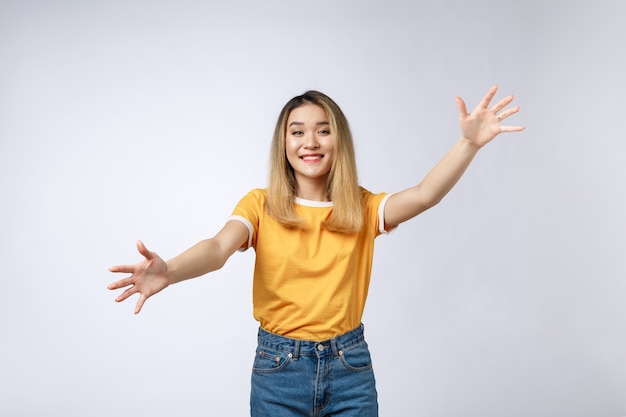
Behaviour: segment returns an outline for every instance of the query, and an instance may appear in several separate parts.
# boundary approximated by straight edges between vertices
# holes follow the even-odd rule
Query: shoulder
[[[374,193],[363,187],[359,186],[361,196],[366,207],[367,206],[378,206],[388,194],[384,192],[378,193]]]
[[[267,198],[267,189],[263,188],[256,188],[251,190],[240,200],[245,201],[250,201],[265,202]]]
[[[250,190],[248,193],[248,195],[253,195],[258,197],[265,198],[267,197],[267,188],[257,188]]]
[[[234,213],[238,215],[242,215],[249,218],[250,217],[257,213],[256,215],[260,215],[260,214],[264,209],[267,197],[267,189],[256,188],[251,190],[240,199],[235,208]]]

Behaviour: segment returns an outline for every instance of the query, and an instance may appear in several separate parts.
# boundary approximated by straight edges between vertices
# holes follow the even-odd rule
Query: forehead
[[[292,110],[289,115],[287,122],[289,124],[293,122],[297,122],[304,123],[310,122],[317,123],[321,121],[328,121],[328,117],[325,110],[321,107],[315,104],[307,103]]]

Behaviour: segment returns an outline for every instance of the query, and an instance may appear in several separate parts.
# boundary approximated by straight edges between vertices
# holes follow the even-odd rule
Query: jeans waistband
[[[362,323],[359,327],[336,337],[322,341],[313,341],[290,338],[278,335],[259,328],[258,337],[258,341],[259,345],[268,347],[277,350],[287,352],[292,354],[295,361],[301,355],[332,353],[336,357],[340,355],[340,351],[360,342],[364,341],[364,327]]]

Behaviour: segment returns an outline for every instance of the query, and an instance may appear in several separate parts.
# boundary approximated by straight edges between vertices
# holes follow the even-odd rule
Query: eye
[[[322,130],[318,131],[318,134],[323,135],[329,135],[330,133],[330,131],[328,130]]]
[[[294,136],[300,136],[304,133],[300,131],[293,131],[290,133]]]

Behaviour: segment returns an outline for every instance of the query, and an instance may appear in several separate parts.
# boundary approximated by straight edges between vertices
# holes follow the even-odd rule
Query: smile
[[[300,157],[303,161],[308,162],[316,162],[322,159],[323,157],[323,155],[305,155]]]

